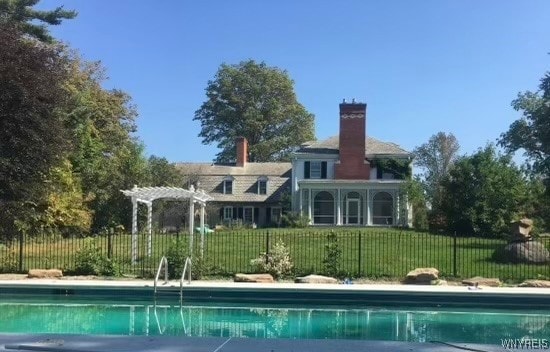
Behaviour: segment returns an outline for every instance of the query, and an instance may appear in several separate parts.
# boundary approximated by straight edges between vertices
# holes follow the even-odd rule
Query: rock
[[[61,278],[63,275],[61,270],[57,269],[30,269],[27,276],[29,278]]]
[[[442,279],[437,279],[439,280],[434,280],[434,283],[433,281],[432,285],[443,286],[447,286],[448,284],[448,282],[447,281]]]
[[[517,263],[526,263],[541,264],[546,263],[550,261],[550,254],[543,244],[539,242],[535,241],[527,241],[525,242],[514,242],[507,245],[504,249],[504,257],[507,261]]]
[[[522,287],[533,287],[546,288],[550,288],[550,281],[548,280],[525,280],[525,281],[517,286]]]
[[[338,280],[334,278],[325,276],[317,275],[309,275],[302,277],[298,277],[295,279],[295,283],[299,283],[318,284],[334,284],[338,283]]]
[[[274,279],[272,275],[268,274],[245,274],[239,273],[234,275],[234,282],[242,282],[261,283],[273,283]]]
[[[436,283],[438,279],[439,271],[435,268],[418,268],[409,272],[406,277],[403,281],[404,284],[418,284],[431,285]]]
[[[524,218],[517,221],[511,222],[511,227],[512,241],[528,241],[531,237],[530,233],[533,227],[533,220],[526,218]]]
[[[479,286],[498,287],[502,285],[501,281],[497,278],[486,278],[477,276],[469,279],[462,280],[462,284],[464,285],[471,286]]]

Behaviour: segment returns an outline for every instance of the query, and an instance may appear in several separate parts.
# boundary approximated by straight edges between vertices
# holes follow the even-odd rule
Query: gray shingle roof
[[[291,163],[285,162],[271,162],[269,163],[248,163],[243,167],[238,167],[233,164],[189,163],[177,163],[176,166],[184,175],[191,175],[197,178],[200,183],[200,188],[205,190],[215,201],[222,202],[263,202],[274,203],[279,202],[283,193],[290,189]],[[223,194],[223,181],[228,176],[233,176],[233,190],[232,194]],[[262,176],[267,177],[267,194],[263,195],[258,194],[258,179]]]
[[[387,155],[408,157],[412,155],[411,153],[405,150],[395,143],[381,141],[367,135],[365,142],[365,155]],[[339,136],[333,136],[329,138],[321,141],[316,141],[305,144],[296,152],[298,153],[310,153],[333,154],[337,154],[339,150]]]

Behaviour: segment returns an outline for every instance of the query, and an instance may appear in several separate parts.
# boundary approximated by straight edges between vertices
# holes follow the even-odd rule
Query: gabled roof
[[[365,156],[384,156],[407,157],[413,156],[412,154],[394,143],[381,141],[367,135],[365,142]],[[329,138],[321,141],[309,142],[303,145],[296,153],[299,154],[307,154],[311,153],[320,154],[338,154],[339,150],[339,136],[333,136]]]
[[[176,166],[184,175],[194,176],[200,182],[199,188],[204,190],[212,197],[214,201],[223,202],[260,202],[275,203],[280,201],[282,195],[286,190],[290,191],[290,179],[292,166],[291,163],[285,162],[254,163],[250,162],[243,167],[238,167],[233,164],[189,163],[177,163]],[[231,176],[233,180],[232,194],[223,194],[223,182],[227,176]],[[257,193],[258,179],[267,180],[267,194],[263,195]]]

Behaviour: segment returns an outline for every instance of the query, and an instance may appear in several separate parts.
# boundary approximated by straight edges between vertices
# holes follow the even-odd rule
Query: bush
[[[168,271],[170,279],[179,279],[183,270],[186,259],[189,254],[188,245],[184,240],[178,239],[172,241],[166,253],[166,257],[168,262]],[[156,267],[155,272],[156,274]]]
[[[293,228],[305,228],[309,226],[310,221],[309,217],[308,217],[297,212],[288,212],[290,213],[283,214],[281,218],[281,225],[282,227]]]
[[[255,266],[258,272],[267,273],[271,274],[276,279],[290,274],[292,270],[293,266],[292,260],[289,253],[289,250],[282,241],[278,241],[272,248],[270,253],[262,253],[258,258],[251,260],[251,265]]]
[[[13,252],[11,252],[6,255],[3,255],[0,259],[0,273],[16,273],[18,270],[18,262],[16,254]]]
[[[74,273],[78,275],[94,275],[115,276],[120,275],[120,270],[116,262],[113,261],[106,256],[97,245],[94,239],[90,238],[85,238],[83,245],[75,254],[75,264]]]
[[[337,236],[332,230],[327,236],[327,244],[325,244],[325,256],[323,260],[324,270],[325,268],[325,274],[335,277],[339,275],[339,268],[342,255],[342,250],[339,245]]]

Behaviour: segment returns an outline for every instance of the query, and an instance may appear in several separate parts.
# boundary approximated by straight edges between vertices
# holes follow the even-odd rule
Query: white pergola
[[[138,237],[138,228],[137,215],[138,203],[142,203],[146,205],[148,210],[147,221],[147,230],[148,234],[147,249],[147,255],[151,257],[152,251],[152,211],[153,201],[159,199],[182,200],[189,200],[189,212],[188,217],[190,240],[190,249],[192,252],[193,244],[194,222],[194,206],[197,202],[200,206],[200,221],[201,247],[204,242],[205,208],[206,202],[214,199],[202,190],[196,191],[192,185],[187,189],[172,187],[137,187],[136,185],[130,190],[120,190],[124,195],[131,197],[132,205],[132,265],[137,261]]]

